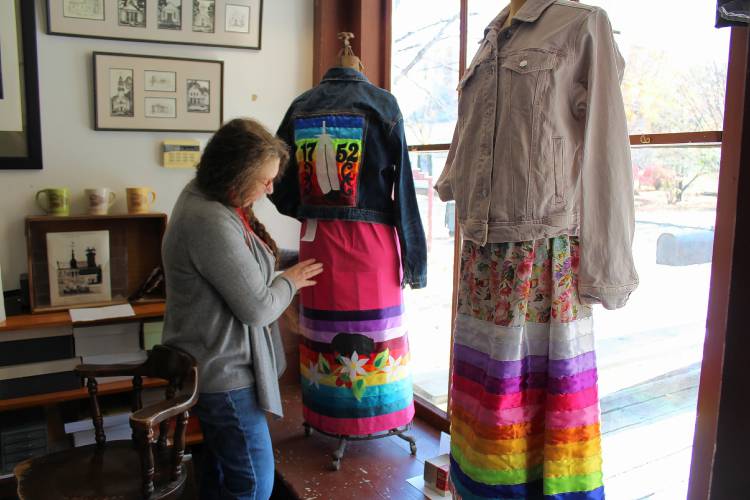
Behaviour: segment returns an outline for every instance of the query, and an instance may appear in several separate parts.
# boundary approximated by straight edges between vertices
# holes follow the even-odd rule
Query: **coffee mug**
[[[116,197],[115,193],[106,188],[90,188],[84,190],[86,201],[87,199],[87,213],[94,215],[106,215],[113,204]]]
[[[50,188],[41,190],[36,193],[36,201],[40,208],[45,211],[48,215],[63,216],[68,216],[70,212],[70,201],[69,190],[66,188]]]
[[[137,213],[147,213],[156,199],[156,193],[148,187],[131,187],[126,188],[128,212],[132,214]]]

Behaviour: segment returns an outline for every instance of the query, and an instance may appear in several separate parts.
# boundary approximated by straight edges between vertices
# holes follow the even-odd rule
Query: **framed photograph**
[[[146,70],[144,76],[144,91],[163,92],[176,92],[176,73],[164,71]]]
[[[52,232],[46,234],[50,293],[50,305],[54,307],[67,305],[86,304],[111,301],[111,289],[109,243],[109,231],[100,231]]]
[[[0,169],[42,169],[42,158],[36,44],[35,3],[21,0],[0,0]]]
[[[96,130],[181,131],[200,132],[215,132],[223,122],[223,61],[94,52],[93,56],[95,125]]]
[[[63,16],[67,18],[78,19],[84,19],[94,21],[105,21],[104,6],[104,0],[63,0]]]
[[[119,26],[146,28],[146,0],[117,0],[118,8],[118,13],[117,17]]]
[[[188,99],[187,112],[210,113],[210,81],[206,80],[187,79],[187,95]]]
[[[182,0],[158,0],[157,7],[157,25],[158,29],[182,30]]]
[[[263,9],[263,0],[46,0],[47,12],[47,32],[54,35],[77,36],[137,41],[216,46],[260,50]]]
[[[144,112],[146,117],[155,118],[177,118],[176,107],[176,98],[154,97],[146,97],[145,99]]]
[[[133,69],[126,69],[112,68],[109,70],[110,110],[110,116],[117,117],[117,116],[130,117],[134,117],[133,90]]]
[[[225,12],[225,31],[230,32],[245,33],[249,33],[250,29],[250,7],[243,5],[227,4]]]

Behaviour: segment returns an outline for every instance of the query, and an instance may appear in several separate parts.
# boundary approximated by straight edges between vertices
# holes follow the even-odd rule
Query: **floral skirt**
[[[409,368],[409,344],[403,317],[402,291],[400,285],[400,257],[394,228],[388,225],[349,221],[318,221],[314,239],[300,242],[300,260],[314,258],[324,264],[324,272],[315,278],[317,284],[301,291],[300,338],[300,362],[304,420],[314,428],[332,434],[358,436],[382,432],[411,423],[414,415],[412,384]],[[302,234],[306,232],[307,221],[302,228]]]
[[[601,465],[600,416],[591,308],[579,302],[577,291],[579,250],[577,237],[562,237],[527,242],[488,244],[482,247],[468,241],[463,244],[451,390],[451,480],[455,498],[467,499],[604,499]]]

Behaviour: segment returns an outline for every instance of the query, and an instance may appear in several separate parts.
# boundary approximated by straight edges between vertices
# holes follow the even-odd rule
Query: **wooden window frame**
[[[632,147],[722,147],[718,200],[707,323],[689,487],[688,500],[733,498],[729,492],[741,492],[739,499],[749,488],[750,477],[743,469],[745,450],[750,449],[750,434],[745,424],[750,398],[738,396],[747,392],[743,368],[749,364],[750,338],[743,330],[744,310],[750,297],[750,263],[746,258],[733,261],[733,255],[750,250],[750,223],[750,206],[741,213],[745,205],[750,205],[750,172],[740,170],[741,163],[750,163],[750,111],[750,73],[748,28],[734,27],[731,38],[724,123],[724,131],[709,131],[659,134],[636,134],[629,137]],[[354,44],[355,51],[362,58],[368,78],[381,88],[390,89],[392,0],[315,0],[315,38],[313,78],[316,83],[328,67],[334,64],[340,45],[335,36],[338,31],[361,31]],[[418,416],[442,431],[449,432],[449,415],[415,396]],[[460,8],[459,76],[463,75],[467,64],[468,0],[458,0]],[[452,305],[452,320],[455,321],[460,250],[460,233],[455,239]],[[448,151],[450,144],[422,144],[410,146],[410,151]]]

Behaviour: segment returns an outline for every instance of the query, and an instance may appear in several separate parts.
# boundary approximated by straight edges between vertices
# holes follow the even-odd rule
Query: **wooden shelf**
[[[11,399],[0,400],[0,412],[40,406],[51,405],[66,401],[89,398],[87,387],[82,387],[77,389],[47,393]],[[104,395],[125,392],[132,390],[132,380],[119,381],[99,384],[98,389],[98,395]],[[166,386],[166,381],[158,378],[143,378],[143,388]]]
[[[7,331],[13,331],[47,327],[66,326],[91,326],[100,324],[130,322],[163,317],[166,304],[162,301],[152,303],[134,304],[133,308],[135,312],[135,316],[113,318],[100,321],[82,322],[74,323],[72,322],[68,311],[64,311],[36,314],[27,314],[7,317],[6,321],[0,322],[0,333]]]

